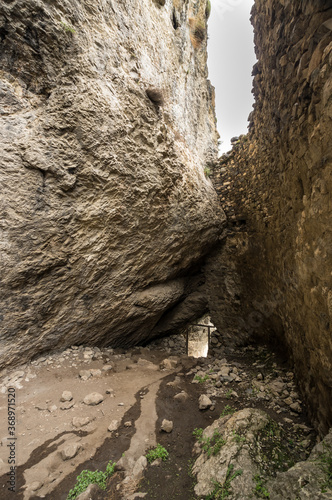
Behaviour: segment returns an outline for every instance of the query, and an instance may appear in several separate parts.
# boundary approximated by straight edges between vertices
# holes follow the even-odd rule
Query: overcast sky
[[[251,71],[256,60],[253,43],[253,30],[249,20],[251,8],[255,0],[211,0],[212,8],[208,26],[208,57],[209,77],[216,90],[216,102],[217,126],[223,143],[220,148],[220,154],[229,151],[231,147],[230,138],[247,132],[247,118],[252,109],[253,97],[251,93],[252,83]]]

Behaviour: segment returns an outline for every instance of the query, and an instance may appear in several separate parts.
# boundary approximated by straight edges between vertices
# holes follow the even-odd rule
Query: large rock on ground
[[[240,500],[259,497],[269,498],[273,500],[299,500],[312,499],[327,500],[332,498],[330,471],[332,443],[332,429],[321,443],[315,446],[307,460],[299,462],[287,470],[287,464],[292,463],[292,456],[283,442],[283,429],[263,411],[247,408],[228,416],[218,419],[210,426],[206,428],[194,450],[201,453],[195,463],[192,471],[197,477],[195,492],[199,497],[211,494],[215,488],[219,488],[219,494],[228,492],[227,499],[232,500]]]
[[[158,322],[163,333],[169,328],[162,320],[165,313],[187,299],[192,270],[218,238],[224,218],[210,181],[204,174],[204,168],[217,154],[212,87],[206,79],[206,40],[195,44],[189,18],[198,20],[204,16],[204,3],[177,1],[175,26],[171,1],[162,7],[149,0],[113,2],[101,0],[57,0],[53,2],[23,0],[19,2],[2,2],[0,7],[1,61],[0,90],[1,207],[0,230],[1,261],[0,266],[1,292],[0,299],[1,365],[23,362],[41,351],[84,342],[123,346],[134,344],[159,333]],[[181,322],[192,317],[196,301],[186,300],[186,307],[181,309]]]

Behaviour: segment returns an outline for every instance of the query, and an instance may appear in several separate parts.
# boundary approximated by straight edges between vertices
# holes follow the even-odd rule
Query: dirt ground
[[[305,409],[299,414],[285,410],[279,413],[264,401],[254,398],[250,393],[250,376],[255,377],[258,371],[276,370],[276,358],[269,356],[270,363],[259,365],[261,358],[255,350],[245,353],[235,353],[227,355],[227,361],[245,372],[249,381],[241,384],[234,381],[216,392],[212,408],[202,411],[198,407],[199,396],[213,387],[212,381],[193,383],[195,370],[208,370],[214,358],[169,357],[169,353],[142,348],[123,353],[91,348],[76,347],[60,353],[42,357],[30,364],[2,374],[0,409],[1,414],[0,499],[35,500],[42,498],[49,500],[65,500],[81,470],[104,470],[110,460],[117,462],[123,457],[127,469],[158,442],[168,450],[170,459],[158,465],[147,465],[143,477],[133,490],[142,493],[146,500],[194,499],[195,478],[190,474],[193,461],[194,429],[207,426],[220,416],[226,405],[231,405],[236,410],[249,406],[264,409],[275,419],[291,429],[295,424],[308,424]],[[15,492],[8,491],[9,449],[7,395],[14,387],[16,395],[15,450],[16,455]],[[118,489],[125,473],[120,471],[109,482],[106,491],[100,491],[93,497],[97,500],[124,500],[124,493]],[[84,403],[84,398],[95,391],[104,399],[94,406]],[[173,420],[173,432],[166,433],[160,430],[162,419]],[[174,396],[184,390],[189,397],[183,402],[174,400]],[[60,402],[63,391],[70,391],[73,399]],[[229,397],[231,386],[236,388],[236,400]],[[118,428],[111,432],[107,428],[116,419]],[[162,360],[171,358],[171,366],[161,367]],[[279,363],[278,374],[289,369]],[[74,418],[87,419],[79,426]],[[299,453],[299,459],[306,458]]]

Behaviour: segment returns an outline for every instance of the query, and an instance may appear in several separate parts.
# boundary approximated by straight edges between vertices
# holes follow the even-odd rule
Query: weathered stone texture
[[[332,312],[331,253],[332,245],[331,226],[332,118],[332,10],[330,1],[295,2],[272,0],[266,1],[256,0],[252,17],[258,62],[254,68],[254,92],[256,100],[250,119],[249,135],[240,137],[229,154],[222,156],[214,171],[214,183],[228,218],[228,239],[211,260],[207,270],[212,291],[209,298],[212,321],[225,336],[235,341],[258,337],[273,339],[288,352],[294,363],[300,386],[310,405],[312,418],[323,435],[332,424],[332,348],[331,325]]]
[[[204,165],[215,158],[217,137],[213,104],[213,89],[206,79],[206,42],[195,48],[191,44],[189,19],[202,15],[196,1],[169,3],[162,6],[150,1],[72,0],[0,2],[0,67],[1,232],[0,299],[1,364],[23,362],[41,351],[77,343],[129,345],[158,334],[158,323],[170,308],[174,310],[193,290],[187,283],[193,267],[217,240],[224,218],[211,183],[204,175]],[[163,98],[156,101],[148,95],[151,88],[157,89]],[[178,21],[175,27],[172,21],[174,8]],[[188,306],[184,320],[194,312]]]

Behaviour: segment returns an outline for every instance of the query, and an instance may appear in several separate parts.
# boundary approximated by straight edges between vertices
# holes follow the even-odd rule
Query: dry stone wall
[[[22,363],[40,352],[81,343],[126,347],[164,333],[206,311],[206,297],[198,288],[201,277],[192,277],[201,260],[218,238],[224,223],[224,216],[211,183],[204,175],[204,165],[217,157],[217,136],[213,103],[214,91],[207,78],[205,1],[103,0],[10,0],[0,3],[0,250],[0,365]],[[202,28],[198,39],[197,26]]]
[[[249,135],[236,139],[231,152],[221,157],[213,172],[213,179],[222,205],[228,217],[228,238],[211,259],[206,269],[211,291],[209,298],[212,321],[229,341],[241,342],[257,338],[272,340],[290,356],[294,364],[299,384],[309,403],[312,419],[323,435],[332,424],[332,339],[331,335],[332,297],[331,177],[332,173],[332,10],[330,1],[256,0],[252,13],[258,62],[253,69],[254,80],[253,87],[256,100],[250,119]]]

